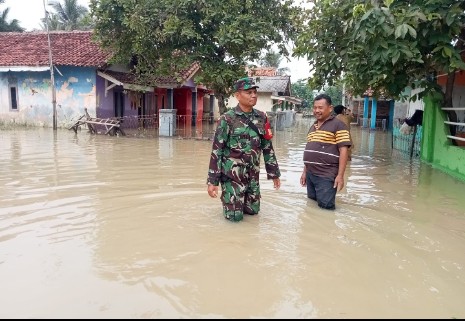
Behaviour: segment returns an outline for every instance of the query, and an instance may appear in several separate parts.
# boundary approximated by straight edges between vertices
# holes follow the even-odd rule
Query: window
[[[114,94],[114,116],[117,117],[124,117],[124,112],[125,106],[124,101],[125,103],[125,98],[123,92],[121,91],[115,91]]]
[[[13,111],[17,111],[18,109],[18,95],[17,86],[13,85],[10,85],[9,88],[9,98],[10,110]]]

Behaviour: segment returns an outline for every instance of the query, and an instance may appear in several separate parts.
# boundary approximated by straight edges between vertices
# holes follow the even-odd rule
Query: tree
[[[88,9],[84,6],[78,4],[76,0],[63,0],[63,4],[58,1],[50,1],[49,5],[56,11],[49,14],[49,30],[65,30],[69,31],[74,30],[87,30],[92,29],[92,22],[90,18]],[[43,17],[42,22],[42,29],[45,30],[46,28],[45,21]]]
[[[272,49],[271,49],[266,52],[260,56],[259,62],[258,62],[260,66],[265,67],[271,67],[276,68],[277,74],[282,75],[284,75],[291,70],[287,67],[279,68],[280,65],[283,58],[281,54],[277,52]]]
[[[362,95],[370,86],[374,91],[374,97],[382,95],[393,98],[399,98],[406,87],[425,89],[418,97],[426,95],[443,98],[443,105],[452,106],[452,90],[456,70],[465,69],[460,53],[464,50],[465,33],[465,0],[374,0],[370,1],[356,0],[314,1],[314,6],[308,10],[306,29],[297,39],[294,55],[298,57],[306,56],[314,72],[311,82],[315,88],[320,88],[328,82],[330,85],[344,74],[345,85],[354,95]],[[449,73],[448,82],[444,93],[437,84],[434,76],[441,73]],[[449,116],[453,121],[455,112],[450,112]]]
[[[332,103],[333,107],[334,106],[342,104],[342,97],[343,95],[342,86],[341,82],[337,82],[339,83],[336,83],[332,86],[328,86],[324,87],[323,92],[331,97]]]
[[[10,21],[8,21],[9,8],[7,8],[0,12],[0,32],[23,32],[25,29],[21,27],[19,22],[16,18]],[[0,4],[4,4],[4,0],[0,0]]]
[[[294,7],[291,0],[232,0],[228,1],[216,0],[141,0],[136,3],[132,0],[91,0],[90,5],[92,15],[95,19],[95,31],[96,37],[103,47],[111,49],[114,54],[112,62],[126,63],[135,60],[135,72],[142,78],[147,79],[151,77],[173,75],[180,78],[180,73],[197,61],[201,66],[201,73],[196,77],[195,81],[213,89],[218,100],[221,114],[226,111],[225,100],[230,95],[233,82],[239,78],[246,76],[245,67],[248,61],[258,60],[261,50],[267,50],[275,43],[280,54],[286,56],[290,55],[285,44],[296,35],[301,17],[299,7]]]
[[[304,100],[305,103],[302,104],[304,109],[305,108],[312,108],[313,104],[313,97],[314,99],[313,91],[309,86],[307,82],[303,80],[300,80],[296,82],[291,84],[291,87],[292,95]]]

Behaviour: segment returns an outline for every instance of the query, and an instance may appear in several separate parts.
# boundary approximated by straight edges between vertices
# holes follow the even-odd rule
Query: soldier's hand
[[[218,186],[212,185],[213,184],[208,184],[208,186],[207,190],[210,197],[215,198],[217,197],[218,193]]]
[[[274,187],[275,189],[279,189],[280,187],[280,179],[278,178],[274,178],[273,181]]]

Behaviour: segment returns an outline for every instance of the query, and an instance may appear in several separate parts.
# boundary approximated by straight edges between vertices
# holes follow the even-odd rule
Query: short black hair
[[[332,104],[332,101],[330,96],[326,94],[321,94],[317,95],[314,99],[314,101],[315,101],[323,99],[327,101],[326,102],[330,105]]]
[[[336,114],[341,114],[345,111],[343,110],[347,108],[342,105],[338,105],[333,108],[333,109]]]

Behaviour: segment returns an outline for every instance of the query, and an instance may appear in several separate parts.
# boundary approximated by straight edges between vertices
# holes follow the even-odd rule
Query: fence
[[[371,130],[371,118],[365,118],[359,117],[357,120],[357,125],[358,125],[363,128],[367,128]],[[375,130],[379,130],[386,131],[387,129],[387,119],[377,119],[375,122]]]
[[[400,131],[400,129],[403,123],[403,120],[396,119],[393,124],[392,137],[392,148],[401,152],[411,158],[420,156],[420,152],[422,136],[422,125],[413,126],[408,134],[405,134]]]
[[[212,139],[216,128],[216,123],[212,116],[203,116],[201,117],[189,115],[177,115],[176,118],[175,136],[185,139]],[[124,130],[127,136],[140,137],[159,137],[159,117],[156,113],[152,115],[136,116],[127,116],[121,117],[121,126]]]

